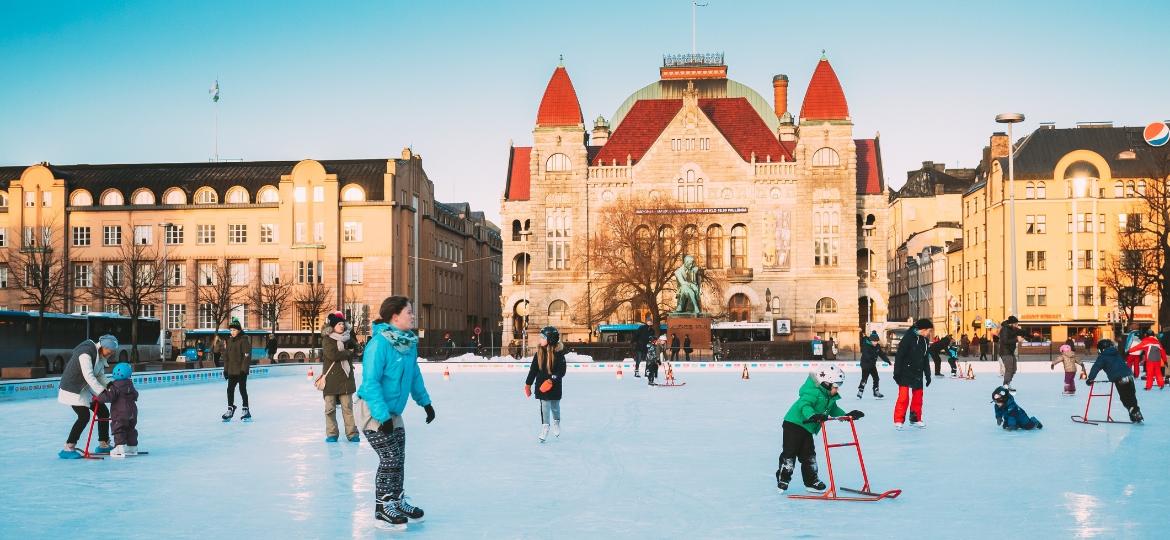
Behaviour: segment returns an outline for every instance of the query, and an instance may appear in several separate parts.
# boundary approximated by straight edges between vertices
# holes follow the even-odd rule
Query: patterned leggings
[[[379,503],[388,499],[398,500],[402,497],[403,487],[405,452],[405,432],[400,417],[392,417],[394,427],[391,434],[368,430],[364,432],[369,443],[379,457],[379,463],[375,481],[376,489],[376,497]]]

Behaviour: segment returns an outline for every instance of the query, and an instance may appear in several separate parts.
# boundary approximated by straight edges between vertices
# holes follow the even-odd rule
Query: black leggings
[[[227,392],[228,406],[234,406],[235,389],[238,384],[242,401],[242,406],[246,408],[249,407],[249,403],[246,385],[247,375],[231,376],[227,376],[228,383]]]
[[[1126,377],[1115,383],[1115,384],[1120,401],[1127,410],[1137,406],[1136,392],[1136,388],[1133,377]]]
[[[71,429],[67,440],[67,444],[76,444],[79,440],[82,433],[86,428],[90,419],[90,409],[82,406],[71,406],[78,417]],[[97,410],[99,437],[99,441],[106,442],[110,440],[109,434],[110,428],[109,421],[109,410],[105,404],[99,402]]]
[[[879,378],[876,361],[872,364],[862,363],[861,366],[862,373],[859,388],[859,392],[865,389],[868,379],[872,376],[873,382],[873,388],[876,393],[879,389]]]

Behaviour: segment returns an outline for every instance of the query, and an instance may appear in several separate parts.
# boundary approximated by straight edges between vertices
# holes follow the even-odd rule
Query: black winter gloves
[[[844,415],[850,417],[854,420],[857,420],[865,416],[864,412],[857,410],[853,410]]]
[[[436,416],[433,406],[429,404],[423,407],[426,413],[426,418],[425,423],[429,424],[434,420]]]
[[[816,424],[824,422],[829,418],[826,414],[822,413],[817,413],[812,415],[803,423]]]
[[[1095,381],[1091,379],[1086,379],[1085,382],[1086,385],[1091,387],[1093,385]]]

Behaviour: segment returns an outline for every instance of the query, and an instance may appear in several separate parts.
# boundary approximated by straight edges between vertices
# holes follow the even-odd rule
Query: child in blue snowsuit
[[[1042,424],[1037,418],[1029,416],[1017,403],[1009,391],[1001,385],[993,391],[994,410],[997,421],[1005,430],[1012,431],[1019,429],[1029,430],[1034,429],[1042,429]]]

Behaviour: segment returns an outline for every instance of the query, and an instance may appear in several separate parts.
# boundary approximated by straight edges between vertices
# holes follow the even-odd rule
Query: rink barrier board
[[[205,368],[165,371],[152,371],[133,374],[132,379],[136,388],[145,389],[224,381],[223,368]],[[56,398],[59,386],[59,377],[5,382],[0,383],[0,402],[4,401],[43,398]],[[258,378],[282,376],[305,375],[310,364],[294,364],[280,365],[253,365],[249,371],[249,378]]]

